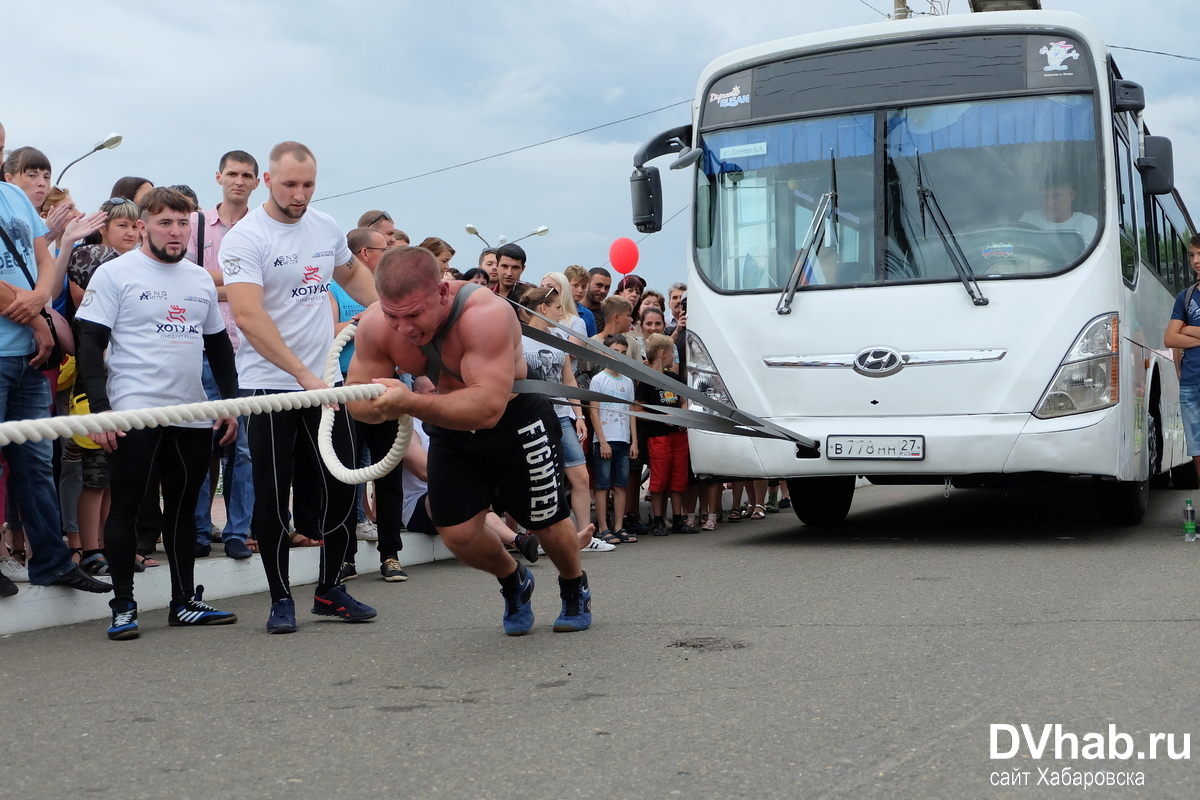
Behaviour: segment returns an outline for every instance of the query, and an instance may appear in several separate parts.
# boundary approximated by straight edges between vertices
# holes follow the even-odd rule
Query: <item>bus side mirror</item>
[[[633,215],[633,223],[640,233],[655,233],[662,229],[662,210],[663,212],[661,178],[657,167],[636,167],[630,178]]]
[[[1141,85],[1133,81],[1119,79],[1113,81],[1113,113],[1131,112],[1136,113],[1143,111],[1146,105],[1144,89]]]
[[[1148,136],[1144,138],[1144,156],[1138,158],[1136,165],[1142,176],[1143,189],[1148,195],[1169,195],[1174,189],[1173,148],[1171,140],[1163,136]]]

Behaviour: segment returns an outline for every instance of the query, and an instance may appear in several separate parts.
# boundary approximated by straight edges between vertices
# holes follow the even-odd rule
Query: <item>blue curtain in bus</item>
[[[942,150],[1043,142],[1093,141],[1096,135],[1092,96],[1066,95],[934,106],[898,110],[889,114],[887,128],[889,150],[895,155],[913,155],[917,149],[926,154]],[[831,152],[838,159],[869,155],[874,151],[873,114],[800,121],[708,133],[702,139],[704,150],[703,168],[706,174],[753,170],[829,159]]]
[[[874,152],[873,114],[794,122],[704,134],[702,141],[705,152],[703,167],[706,174],[752,170],[788,164],[827,160],[832,152],[836,158],[846,158],[870,155]]]
[[[895,155],[910,156],[919,150],[923,154],[942,150],[985,147],[1004,145],[1054,142],[1091,141],[1095,139],[1095,120],[1091,96],[1070,95],[981,103],[968,103],[900,110],[889,114],[887,125],[888,150]]]

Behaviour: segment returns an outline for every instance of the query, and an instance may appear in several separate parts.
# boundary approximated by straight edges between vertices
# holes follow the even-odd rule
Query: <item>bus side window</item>
[[[1137,226],[1134,205],[1134,189],[1132,181],[1129,147],[1118,134],[1115,139],[1116,148],[1117,186],[1119,194],[1119,214],[1121,242],[1121,259],[1122,275],[1126,283],[1131,286],[1136,283],[1138,262],[1137,247]]]

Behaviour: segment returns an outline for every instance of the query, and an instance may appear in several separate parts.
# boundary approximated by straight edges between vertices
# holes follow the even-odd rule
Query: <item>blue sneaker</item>
[[[315,592],[312,614],[336,617],[349,622],[361,622],[369,620],[377,616],[376,610],[356,600],[340,584],[334,586],[324,593]]]
[[[291,633],[297,630],[295,611],[295,604],[293,598],[283,598],[272,603],[269,618],[266,625],[268,633],[273,634]]]
[[[237,622],[237,617],[233,613],[220,611],[202,601],[204,586],[197,586],[194,598],[179,604],[171,604],[168,621],[170,626],[192,626],[232,624]]]
[[[591,607],[591,594],[585,571],[578,579],[566,580],[559,578],[560,594],[563,602],[562,611],[555,623],[553,630],[557,632],[572,632],[585,630],[589,628],[592,620]]]
[[[533,575],[523,565],[517,564],[516,585],[508,588],[502,580],[501,585],[501,593],[505,603],[505,609],[503,617],[503,624],[506,634],[513,636],[525,635],[532,629],[534,618],[531,603],[531,598],[535,583]]]
[[[224,552],[227,557],[237,560],[244,560],[249,559],[253,556],[253,552],[249,548],[245,541],[231,536],[229,539],[224,540]]]
[[[137,608],[135,603],[131,600],[114,599],[109,603],[112,610],[112,620],[106,634],[110,640],[131,640],[140,636],[137,620]]]

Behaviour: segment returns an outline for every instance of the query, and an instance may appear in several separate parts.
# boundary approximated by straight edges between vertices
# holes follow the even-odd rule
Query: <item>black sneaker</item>
[[[50,584],[93,593],[102,593],[113,592],[112,584],[98,580],[82,571],[79,566],[73,564],[70,570]]]
[[[237,622],[237,617],[233,613],[220,611],[202,601],[203,586],[197,586],[194,598],[179,604],[173,603],[169,609],[169,626],[192,626],[232,624]]]
[[[130,640],[140,637],[137,619],[137,608],[135,603],[131,600],[114,599],[110,603],[112,614],[110,626],[107,631],[107,635],[110,640]]]
[[[339,571],[338,584],[357,579],[358,575],[355,564],[350,562],[343,562],[340,572]]]
[[[408,580],[408,576],[398,558],[388,558],[381,564],[380,571],[382,579],[386,582],[403,582]]]
[[[211,553],[211,545],[209,544],[196,542],[195,551],[195,558],[200,559],[209,557]]]
[[[688,534],[695,534],[700,533],[698,529],[688,524],[683,516],[675,516],[671,529],[671,533]]]
[[[15,583],[6,576],[0,573],[0,597],[8,597],[16,595],[19,590]]]
[[[649,527],[641,522],[635,514],[626,514],[623,523],[623,527],[627,532],[636,536],[644,535],[649,531]]]
[[[667,536],[668,532],[666,528],[665,523],[660,517],[653,520],[650,530],[651,535],[656,537]]]
[[[374,618],[377,614],[376,610],[356,600],[340,584],[334,586],[324,593],[318,592],[314,593],[314,603],[311,614],[336,617],[349,622],[363,622]]]
[[[539,551],[540,543],[536,534],[532,534],[525,532],[517,534],[513,544],[516,550],[521,553],[524,558],[531,563],[536,562],[540,555]]]

